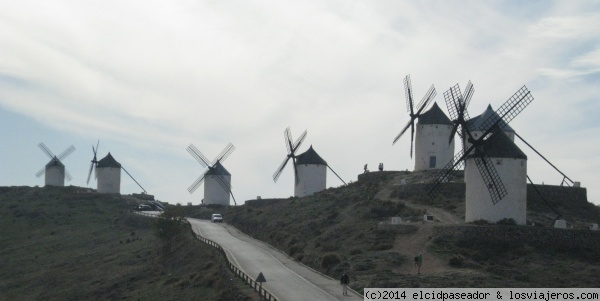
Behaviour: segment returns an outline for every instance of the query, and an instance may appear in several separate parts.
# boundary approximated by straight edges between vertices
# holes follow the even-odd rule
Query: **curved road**
[[[251,238],[228,225],[212,223],[210,221],[188,218],[194,232],[221,245],[225,250],[231,261],[250,276],[256,278],[261,271],[268,282],[263,283],[263,287],[270,291],[280,301],[322,300],[363,300],[363,297],[349,291],[349,296],[342,296],[342,288],[339,282],[312,270],[296,262],[288,256],[260,241]]]

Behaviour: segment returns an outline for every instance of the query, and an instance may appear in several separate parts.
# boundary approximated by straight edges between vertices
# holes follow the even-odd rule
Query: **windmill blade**
[[[408,112],[412,115],[414,112],[413,95],[412,90],[412,86],[411,82],[410,75],[407,75],[404,79],[405,96],[406,100],[407,112]]]
[[[148,192],[141,186],[137,180],[135,180],[131,174],[121,165],[121,167],[138,186],[146,193]]]
[[[93,169],[94,169],[94,165],[95,165],[93,161],[92,162],[90,166],[89,173],[88,175],[86,184],[90,185],[89,184],[89,183]]]
[[[99,146],[99,141],[98,139],[97,144],[95,150],[92,144],[92,146],[94,154],[94,157],[96,157],[96,154],[98,150]]]
[[[496,112],[498,114],[493,114],[485,120],[482,124],[483,130],[488,130],[492,128],[497,125],[502,129],[506,127],[508,123],[523,111],[534,99],[529,90],[524,85],[500,107]]]
[[[406,131],[410,127],[411,127],[413,120],[411,119],[405,126],[398,135],[394,138],[393,143],[393,145],[397,142]]]
[[[462,149],[454,156],[454,158],[447,163],[434,177],[432,181],[425,187],[428,194],[432,199],[441,192],[442,188],[442,184],[450,181],[454,177],[453,174],[455,170],[463,169],[464,165],[465,151],[466,150]]]
[[[348,185],[347,184],[334,170],[328,165],[326,166],[335,174],[338,179],[344,183],[344,185]]]
[[[467,85],[463,96],[465,107],[466,108],[469,106],[471,99],[474,93],[474,88],[470,80]]]
[[[41,177],[45,172],[45,165],[42,169],[35,174],[37,178],[38,176],[38,178]]]
[[[192,144],[190,144],[186,150],[205,168],[206,168],[209,166],[209,162],[207,158]]]
[[[73,178],[67,170],[65,168],[65,177],[67,181],[71,181]]]
[[[494,205],[499,202],[502,198],[508,194],[507,190],[503,184],[499,175],[492,162],[488,156],[484,153],[482,153],[481,156],[475,157],[475,162],[481,176],[489,191],[492,201]],[[483,150],[478,150],[479,153]]]
[[[292,153],[292,146],[293,142],[291,133],[289,125],[284,132],[284,142],[286,146],[289,155],[290,154]]]
[[[571,182],[569,186],[573,185],[574,182],[566,175],[553,164],[547,159],[531,145],[526,141],[519,135],[515,132],[514,134],[523,142],[529,147],[544,160],[552,167],[564,177],[564,179],[566,179]]]
[[[460,108],[462,107],[462,94],[460,88],[458,84],[455,85],[443,93],[443,94],[451,121],[458,120]]]
[[[293,159],[293,163],[295,178],[295,183],[298,184],[299,182],[299,177],[297,169],[296,161],[295,157],[291,158]]]
[[[419,108],[416,114],[416,115],[420,115],[422,111],[426,108],[431,101],[437,94],[437,93],[433,84],[430,88],[419,104],[418,107]]]
[[[410,158],[412,158],[414,145],[414,134],[415,132],[414,127],[414,123],[411,123],[411,141],[410,154]]]
[[[189,186],[187,190],[191,194],[201,185],[204,180],[206,173],[205,171],[205,173],[198,177],[198,179],[192,183],[193,184]]]
[[[55,156],[43,142],[40,142],[38,145],[39,148],[51,159],[55,157]]]
[[[282,163],[277,169],[275,173],[273,174],[273,178],[274,182],[278,182],[277,181],[281,174],[284,168],[291,157],[289,156],[287,156]]]
[[[292,150],[292,154],[293,153],[300,147],[307,135],[307,131],[306,129],[296,141],[293,146]]]
[[[70,155],[70,154],[76,150],[76,148],[72,145],[69,147],[58,156],[58,160],[61,160],[65,158]]]
[[[235,146],[233,144],[229,143],[217,157],[212,161],[210,166],[214,166],[217,162],[222,162],[227,159],[228,156],[235,150]]]

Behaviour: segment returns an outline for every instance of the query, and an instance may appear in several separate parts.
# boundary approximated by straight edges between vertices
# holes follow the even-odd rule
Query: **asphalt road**
[[[231,261],[250,276],[256,278],[261,271],[268,282],[263,283],[263,287],[270,291],[277,299],[283,301],[320,300],[324,301],[331,300],[363,300],[363,297],[350,292],[349,296],[342,296],[342,288],[338,280],[329,278],[296,262],[284,254],[260,241],[251,238],[232,227],[225,224],[215,223],[208,221],[188,218],[193,230],[198,234],[219,244],[224,248]]]

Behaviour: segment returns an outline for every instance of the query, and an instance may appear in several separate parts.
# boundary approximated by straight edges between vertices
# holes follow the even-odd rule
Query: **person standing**
[[[418,270],[418,274],[420,274],[420,270],[422,265],[423,259],[421,252],[420,254],[419,252],[418,256],[415,257],[415,263],[417,267]]]
[[[344,272],[340,280],[341,285],[342,283],[343,289],[343,295],[348,295],[347,291],[349,282],[349,276],[345,273]]]

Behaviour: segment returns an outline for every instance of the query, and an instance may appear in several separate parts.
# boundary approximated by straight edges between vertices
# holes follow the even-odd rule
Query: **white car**
[[[222,218],[221,214],[212,214],[211,221],[214,223],[218,222],[220,223],[222,222]]]

